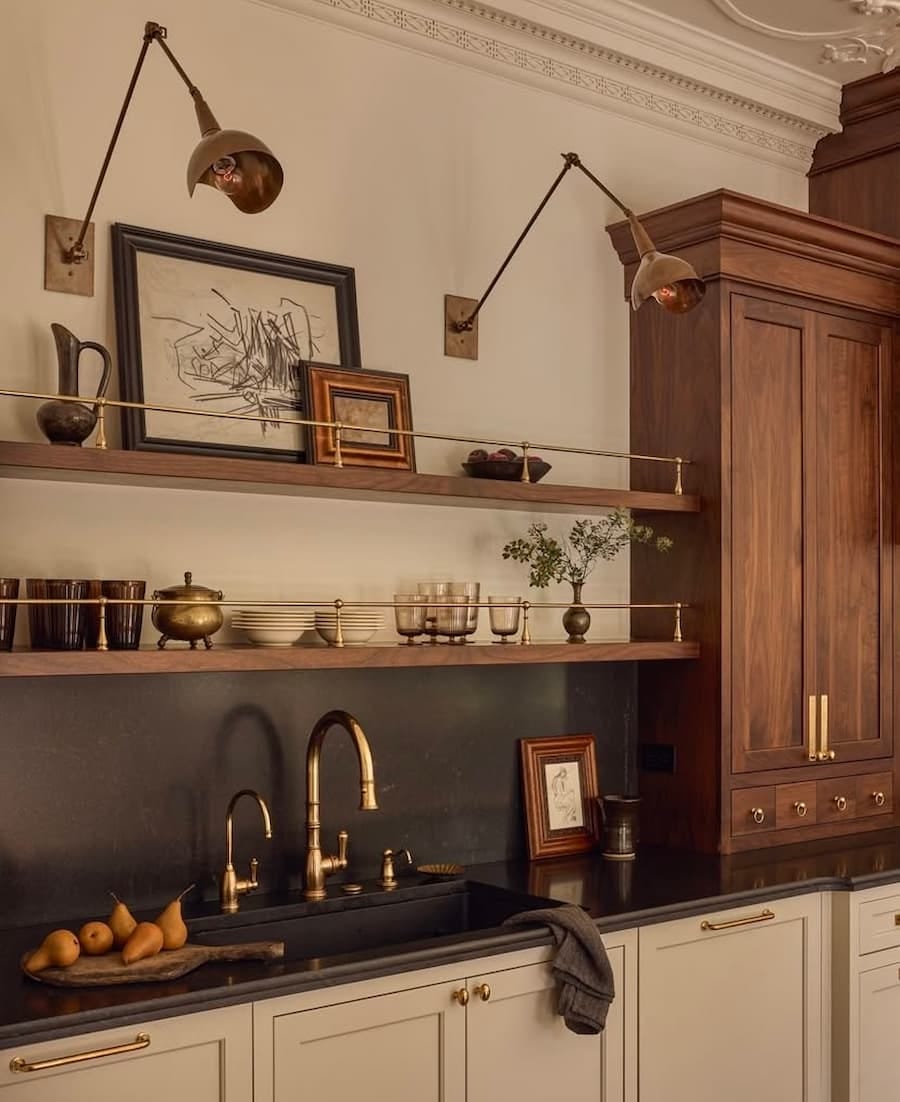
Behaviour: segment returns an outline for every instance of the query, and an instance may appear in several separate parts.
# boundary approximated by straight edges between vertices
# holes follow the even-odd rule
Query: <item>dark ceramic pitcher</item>
[[[90,407],[81,403],[52,400],[39,406],[36,416],[39,427],[51,443],[80,446],[95,428],[97,421],[97,406]],[[95,398],[104,397],[109,383],[111,368],[111,357],[105,347],[93,341],[81,341],[63,325],[54,322],[51,326],[55,340],[58,359],[58,395],[79,396],[78,366],[81,352],[87,349],[97,351],[103,360],[103,370]]]

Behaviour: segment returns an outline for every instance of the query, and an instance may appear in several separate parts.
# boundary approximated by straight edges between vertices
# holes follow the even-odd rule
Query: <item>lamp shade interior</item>
[[[705,285],[691,264],[676,256],[660,253],[654,249],[643,255],[632,285],[631,293],[632,307],[636,310],[651,296],[668,312],[679,314],[688,312],[700,303],[705,293]]]
[[[280,193],[283,183],[283,171],[281,165],[265,144],[253,135],[241,131],[217,129],[203,136],[191,155],[187,171],[188,190],[191,195],[199,182],[214,187],[228,197],[238,209],[245,213],[258,213],[268,208]]]

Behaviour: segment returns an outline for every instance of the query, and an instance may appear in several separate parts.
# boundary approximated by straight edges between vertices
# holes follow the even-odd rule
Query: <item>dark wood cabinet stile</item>
[[[687,633],[700,643],[700,659],[679,668],[666,662],[639,670],[639,740],[674,747],[674,773],[642,770],[643,833],[653,843],[728,852],[878,828],[899,818],[892,797],[897,784],[893,739],[897,511],[896,507],[897,319],[900,315],[900,242],[724,191],[700,197],[647,216],[648,229],[662,250],[682,252],[709,282],[705,301],[686,319],[647,309],[633,315],[631,445],[637,452],[650,439],[668,451],[685,451],[697,460],[688,489],[704,502],[698,517],[665,516],[660,526],[676,540],[665,578],[691,601]],[[646,552],[637,547],[632,554],[632,601],[652,601],[662,582]],[[821,736],[820,697],[828,696],[828,733],[834,761],[809,762],[811,739]],[[620,223],[609,230],[630,278],[638,259]],[[650,638],[659,628],[651,615],[634,615],[633,637]],[[873,793],[884,789],[885,800],[876,806]]]

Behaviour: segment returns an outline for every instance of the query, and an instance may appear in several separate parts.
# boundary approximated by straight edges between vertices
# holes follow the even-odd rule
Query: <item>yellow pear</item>
[[[78,938],[82,952],[88,955],[101,955],[107,952],[113,947],[114,937],[113,931],[106,923],[95,921],[84,924],[78,934]]]
[[[163,932],[155,923],[145,922],[139,922],[133,932],[122,949],[122,961],[127,965],[142,959],[156,955],[163,948]]]
[[[43,970],[50,966],[67,967],[74,963],[80,955],[80,943],[75,934],[68,930],[60,929],[48,934],[39,948],[32,953],[25,962],[25,969],[30,972],[35,973]]]
[[[121,948],[127,942],[137,925],[137,921],[124,903],[120,901],[114,893],[110,892],[115,904],[107,923],[113,933],[115,948]]]
[[[182,916],[182,898],[196,885],[192,884],[169,903],[155,920],[163,934],[163,948],[167,950],[179,949],[186,943],[188,936],[188,930]]]

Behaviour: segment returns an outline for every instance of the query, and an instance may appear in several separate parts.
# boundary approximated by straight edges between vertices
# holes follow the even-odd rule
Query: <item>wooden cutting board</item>
[[[179,978],[208,962],[266,961],[281,959],[284,955],[284,943],[280,941],[264,941],[251,943],[217,946],[187,945],[177,950],[163,951],[156,955],[127,965],[123,964],[119,950],[97,956],[83,955],[67,968],[51,967],[34,974],[27,971],[24,965],[31,953],[25,954],[20,962],[23,972],[36,981],[60,987],[85,987],[145,982],[160,982]]]

